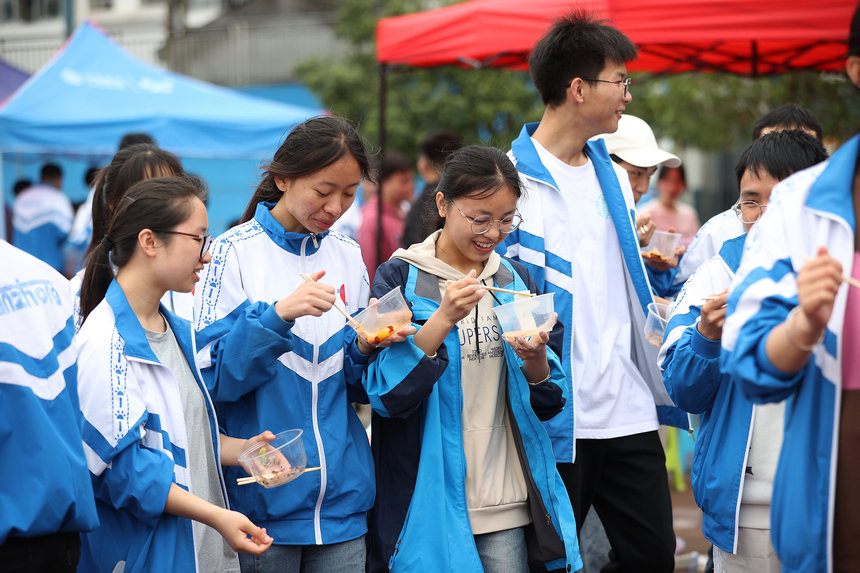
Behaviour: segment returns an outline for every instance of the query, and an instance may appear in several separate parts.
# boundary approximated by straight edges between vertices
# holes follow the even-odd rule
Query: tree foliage
[[[794,72],[778,76],[752,78],[726,74],[700,74],[690,73],[667,77],[639,77],[633,87],[634,100],[628,108],[629,112],[649,122],[660,137],[668,137],[681,146],[690,146],[711,151],[730,150],[748,144],[752,136],[752,127],[757,118],[783,103],[796,103],[811,110],[822,124],[826,140],[835,145],[849,137],[860,125],[860,108],[857,91],[844,74],[807,72]]]
[[[462,134],[466,143],[484,143],[506,149],[526,121],[538,121],[542,111],[541,99],[532,86],[527,73],[496,69],[420,68],[404,67],[390,70],[387,78],[386,147],[414,154],[418,143],[428,133],[437,129],[452,129]],[[382,0],[371,6],[364,0],[344,0],[339,11],[338,35],[352,43],[354,49],[342,58],[317,58],[303,63],[295,69],[297,77],[311,88],[333,112],[357,123],[363,136],[374,145],[378,140],[379,104],[379,69],[376,63],[374,42],[376,22],[381,18],[428,8],[415,0]]]
[[[669,137],[681,146],[691,146],[711,151],[731,151],[747,145],[755,119],[769,110],[786,102],[795,102],[814,111],[832,142],[843,141],[860,125],[860,110],[855,89],[843,75],[806,72],[754,79],[726,74],[691,73],[662,77],[634,73],[633,100],[627,111],[648,121],[660,137]],[[444,128],[460,131],[467,143],[486,143],[506,150],[525,122],[540,120],[542,104],[525,72],[447,68],[407,68],[390,71],[387,82],[386,147],[414,154],[418,142],[432,130]],[[379,100],[379,69],[375,61],[375,27],[380,18],[436,7],[441,3],[418,0],[342,0],[336,32],[353,46],[351,52],[340,58],[313,59],[298,66],[296,76],[309,86],[333,112],[356,122],[370,143],[378,142]]]

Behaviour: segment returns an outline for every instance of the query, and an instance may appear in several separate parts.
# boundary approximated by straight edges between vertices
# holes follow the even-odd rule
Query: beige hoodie
[[[532,521],[528,510],[526,483],[514,441],[507,406],[506,369],[501,331],[494,313],[492,295],[488,292],[481,300],[474,311],[457,323],[460,339],[461,383],[463,398],[462,426],[464,450],[467,465],[466,480],[466,497],[473,534],[483,534],[527,525]],[[392,255],[438,277],[440,292],[444,296],[447,280],[461,280],[465,274],[436,258],[436,241],[441,231],[437,231],[421,243],[412,245],[408,250],[400,249]],[[492,286],[492,277],[500,267],[500,256],[493,252],[477,280]]]

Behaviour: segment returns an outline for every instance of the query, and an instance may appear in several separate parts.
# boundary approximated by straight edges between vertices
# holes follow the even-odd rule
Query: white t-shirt
[[[745,471],[741,504],[738,520],[739,526],[760,529],[770,529],[770,507],[774,476],[782,446],[785,415],[785,401],[779,403],[754,405],[754,419],[752,435]]]
[[[569,232],[577,249],[572,265],[574,290],[573,301],[573,325],[564,325],[572,329],[574,340],[572,373],[574,391],[575,439],[607,439],[656,430],[659,426],[653,396],[631,358],[632,321],[628,308],[628,295],[621,251],[616,230],[591,160],[579,167],[564,163],[532,139],[541,161],[553,177],[565,201],[570,219]]]

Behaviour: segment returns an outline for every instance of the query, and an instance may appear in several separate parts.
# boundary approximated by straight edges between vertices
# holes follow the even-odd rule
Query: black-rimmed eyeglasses
[[[632,83],[632,78],[628,77],[623,80],[617,81],[603,80],[599,79],[579,78],[584,81],[591,82],[597,82],[613,84],[623,86],[623,97],[627,97],[629,92],[629,88]],[[571,86],[573,79],[567,84],[567,88]]]
[[[186,232],[172,231],[158,231],[163,233],[179,235],[190,237],[201,243],[201,248],[199,258],[202,259],[208,251],[214,239],[209,234],[203,235],[198,235]]]

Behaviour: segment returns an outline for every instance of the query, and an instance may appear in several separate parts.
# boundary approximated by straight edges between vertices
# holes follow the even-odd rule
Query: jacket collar
[[[634,215],[627,207],[623,193],[603,139],[586,141],[584,152],[592,163],[615,227],[623,256],[641,306],[646,313],[647,304],[653,300],[639,253],[638,238],[635,234],[632,223]],[[521,173],[549,185],[558,190],[558,186],[546,168],[542,163],[531,139],[539,123],[531,123],[524,126],[516,140],[512,144],[512,151],[516,160],[516,168]]]
[[[105,297],[114,313],[116,328],[125,343],[125,352],[127,356],[158,363],[159,361],[150,346],[143,328],[130,306],[126,296],[120,285],[114,279],[110,285]],[[161,303],[158,309],[168,323],[186,359],[195,372],[194,342],[192,338],[190,323],[168,311]]]
[[[851,228],[852,232],[856,232],[856,222],[854,216],[852,190],[854,172],[860,147],[860,135],[855,135],[841,146],[831,157],[828,164],[811,186],[806,201],[806,207],[831,214],[845,220]]]
[[[719,251],[719,255],[733,273],[737,273],[741,260],[745,243],[747,237],[747,233],[743,233],[742,235],[725,241]]]
[[[541,162],[537,151],[531,139],[531,137],[539,125],[539,122],[524,124],[519,136],[512,142],[512,150],[516,160],[516,166],[518,171],[523,174],[538,180],[558,189],[558,186],[547,169]]]
[[[143,328],[131,307],[124,292],[118,282],[114,279],[108,288],[105,298],[113,311],[117,330],[125,343],[125,355],[154,362],[159,362],[149,345]],[[161,312],[166,315],[165,309],[160,308]]]
[[[305,255],[314,254],[319,248],[324,237],[328,235],[329,231],[317,234],[313,233],[300,233],[288,232],[270,213],[271,209],[275,206],[275,202],[261,202],[257,206],[254,218],[261,226],[268,236],[279,246],[292,254],[301,255],[303,242],[305,246]],[[308,237],[312,240],[307,241]]]

